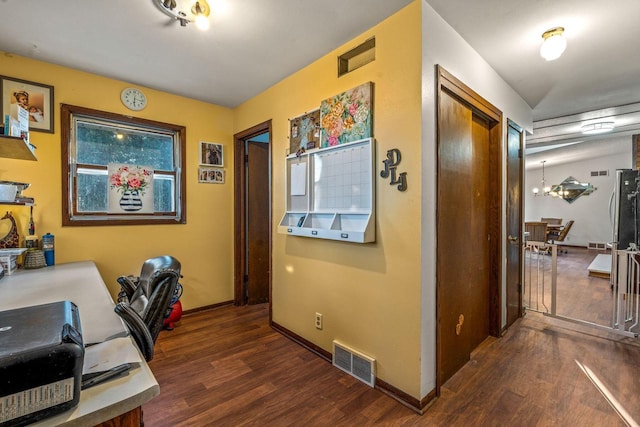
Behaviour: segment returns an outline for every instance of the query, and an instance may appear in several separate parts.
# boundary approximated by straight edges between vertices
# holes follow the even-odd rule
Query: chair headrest
[[[172,271],[176,273],[179,278],[181,270],[181,263],[173,257],[164,255],[148,259],[144,262],[142,267],[138,286],[141,286],[147,296],[149,296],[151,291],[148,287],[159,271]]]

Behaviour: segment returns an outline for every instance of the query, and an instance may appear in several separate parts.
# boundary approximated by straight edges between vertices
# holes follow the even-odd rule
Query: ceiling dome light
[[[614,122],[594,122],[596,123],[591,123],[581,126],[581,132],[588,135],[599,134],[609,132],[614,129]]]
[[[548,61],[554,60],[560,57],[566,48],[567,42],[563,35],[564,31],[564,27],[556,27],[542,33],[543,42],[540,49],[541,56]]]

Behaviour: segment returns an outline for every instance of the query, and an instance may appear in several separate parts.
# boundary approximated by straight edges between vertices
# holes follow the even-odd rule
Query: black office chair
[[[146,260],[143,264],[140,276],[122,276],[117,279],[122,288],[118,296],[118,302],[114,310],[124,321],[143,355],[147,361],[152,360],[154,353],[154,345],[165,320],[171,312],[170,303],[179,285],[178,281],[180,277],[181,265],[178,260],[170,256],[161,256]]]

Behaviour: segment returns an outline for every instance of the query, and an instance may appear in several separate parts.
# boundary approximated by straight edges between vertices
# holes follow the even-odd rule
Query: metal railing
[[[526,310],[539,312],[552,317],[580,324],[588,325],[620,334],[638,338],[640,333],[640,251],[612,250],[612,266],[611,279],[613,315],[610,326],[601,325],[584,320],[557,314],[557,245],[543,242],[527,241],[523,247],[524,272],[523,305]]]
[[[636,251],[622,250],[614,250],[612,256],[614,259],[612,265],[616,266],[612,271],[612,281],[611,279],[613,293],[612,328],[617,331],[637,337],[640,332],[639,324],[640,320],[640,264],[638,260],[640,256],[640,252]]]
[[[543,242],[527,241],[523,248],[524,272],[523,303],[524,308],[530,310],[555,315],[556,309],[556,300],[555,296],[557,284],[557,245]]]

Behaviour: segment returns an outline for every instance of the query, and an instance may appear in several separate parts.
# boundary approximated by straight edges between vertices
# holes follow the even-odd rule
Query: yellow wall
[[[143,260],[156,255],[170,254],[181,260],[182,266],[184,291],[182,302],[185,309],[233,300],[233,173],[229,165],[233,163],[232,136],[233,112],[229,109],[142,87],[148,99],[148,106],[141,112],[130,112],[120,103],[120,91],[131,84],[0,52],[0,74],[54,86],[55,134],[31,132],[31,142],[37,146],[37,162],[7,159],[0,159],[0,180],[27,182],[32,184],[23,194],[35,198],[34,217],[38,236],[49,232],[55,235],[56,263],[89,259],[95,261],[112,294],[117,292],[116,277],[122,274],[138,274]],[[73,227],[61,227],[61,178],[60,103],[64,103],[186,126],[187,225]],[[225,185],[197,183],[199,140],[224,144],[226,180]],[[28,207],[2,206],[12,211],[17,218],[21,237],[26,234],[29,212]],[[8,227],[3,223],[5,233]]]
[[[403,155],[398,171],[408,173],[408,191],[400,192],[377,174],[377,212],[376,243],[358,244],[273,234],[273,321],[331,352],[332,340],[336,339],[376,359],[379,378],[416,398],[420,398],[420,301],[421,101],[421,22],[420,1],[415,1],[395,15],[235,109],[235,132],[239,132],[265,120],[272,119],[273,227],[275,231],[285,210],[285,158],[288,145],[288,119],[319,107],[322,100],[369,81],[374,82],[374,135],[377,142],[377,171],[381,170],[386,151],[397,147]],[[336,76],[336,57],[372,37],[376,37],[375,61],[340,78]],[[314,316],[317,311],[324,316],[324,330],[314,329]]]

